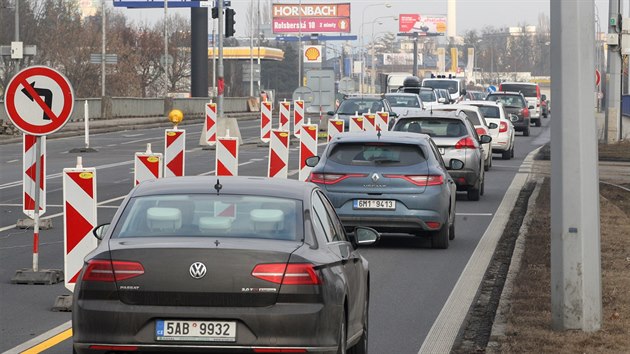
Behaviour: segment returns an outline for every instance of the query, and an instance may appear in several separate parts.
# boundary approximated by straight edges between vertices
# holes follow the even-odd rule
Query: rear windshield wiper
[[[399,163],[400,161],[401,160],[390,159],[382,158],[384,159],[380,159],[376,158],[378,159],[374,159],[368,160],[376,163]]]

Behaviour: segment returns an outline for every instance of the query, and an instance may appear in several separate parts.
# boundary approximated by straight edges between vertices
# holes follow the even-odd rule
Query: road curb
[[[451,351],[472,304],[475,299],[484,276],[513,209],[521,191],[530,178],[532,170],[534,158],[541,148],[541,146],[528,154],[519,168],[498,208],[496,213],[474,251],[426,337],[418,353],[447,353]]]

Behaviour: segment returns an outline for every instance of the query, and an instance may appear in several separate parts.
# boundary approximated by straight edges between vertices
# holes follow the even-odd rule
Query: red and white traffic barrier
[[[205,124],[205,140],[208,145],[213,146],[216,144],[217,124],[217,104],[212,102],[205,104],[205,117],[206,115]]]
[[[93,227],[97,227],[96,168],[83,168],[81,158],[78,156],[76,168],[63,168],[64,245],[64,261],[65,287],[73,293],[77,278],[82,268],[85,256],[97,247],[97,240],[92,234]]]
[[[163,157],[161,153],[153,153],[151,150],[151,144],[148,142],[146,152],[142,153],[135,153],[134,164],[134,186],[139,184],[144,181],[162,178],[162,161]]]
[[[214,216],[217,217],[227,217],[234,218],[236,217],[237,207],[235,203],[227,203],[219,201],[215,201],[214,204]]]
[[[216,155],[215,172],[216,176],[238,176],[238,167],[239,141],[237,137],[229,137],[229,129],[227,129],[225,137],[219,137],[217,141]]]
[[[330,142],[336,135],[344,132],[345,123],[344,120],[338,119],[332,119],[328,121],[328,125],[327,130],[328,140],[326,141]]]
[[[271,137],[269,149],[268,177],[277,178],[288,178],[289,139],[290,131],[275,130],[271,130]]]
[[[33,135],[23,134],[23,213],[30,218],[34,218],[35,195],[36,181],[36,136]],[[39,216],[43,215],[46,210],[46,165],[45,161],[46,149],[46,136],[41,136],[40,167],[40,177],[39,208]]]
[[[185,166],[185,148],[186,134],[185,130],[176,129],[166,129],[165,132],[164,169],[164,177],[179,177],[184,176]]]
[[[298,138],[300,137],[301,128],[304,118],[304,101],[300,99],[294,101],[294,136]]]
[[[261,139],[264,143],[268,143],[271,139],[272,119],[272,106],[271,102],[263,101],[261,104]]]
[[[290,111],[291,104],[285,100],[282,102],[280,102],[279,113],[279,130],[284,130],[289,131],[290,129],[290,115],[291,109]]]
[[[379,131],[387,131],[389,128],[389,112],[387,112],[383,110],[384,111],[378,112],[377,111],[376,120],[376,130]]]
[[[306,159],[317,155],[318,143],[318,124],[310,124],[310,120],[308,125],[303,123],[300,138],[299,161],[299,181],[306,181],[310,174],[312,167],[306,166]]]
[[[361,116],[355,113],[355,116],[350,117],[349,124],[349,132],[363,132],[364,130],[364,123],[365,119]]]
[[[364,126],[363,124],[364,131],[376,131],[376,115],[368,110],[368,112],[363,114],[364,120]]]

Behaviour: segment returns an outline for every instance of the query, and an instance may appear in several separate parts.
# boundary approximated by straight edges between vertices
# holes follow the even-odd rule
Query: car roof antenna
[[[214,188],[217,192],[217,194],[218,196],[221,189],[222,189],[222,185],[220,183],[218,178],[217,181],[215,185],[214,184]]]

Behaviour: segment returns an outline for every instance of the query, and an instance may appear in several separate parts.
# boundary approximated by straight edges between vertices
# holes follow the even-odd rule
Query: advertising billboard
[[[399,14],[399,32],[404,33],[416,33],[420,35],[428,36],[445,35],[447,27],[447,18],[443,15],[432,15],[410,14]]]
[[[114,7],[139,8],[164,8],[164,1],[144,0],[113,0]],[[202,7],[207,7],[207,5],[213,3],[208,1],[180,0],[168,0],[168,7],[171,8]]]
[[[351,28],[350,23],[350,3],[331,3],[309,4],[274,4],[272,10],[273,19],[272,28],[274,34],[293,33],[349,33]]]

